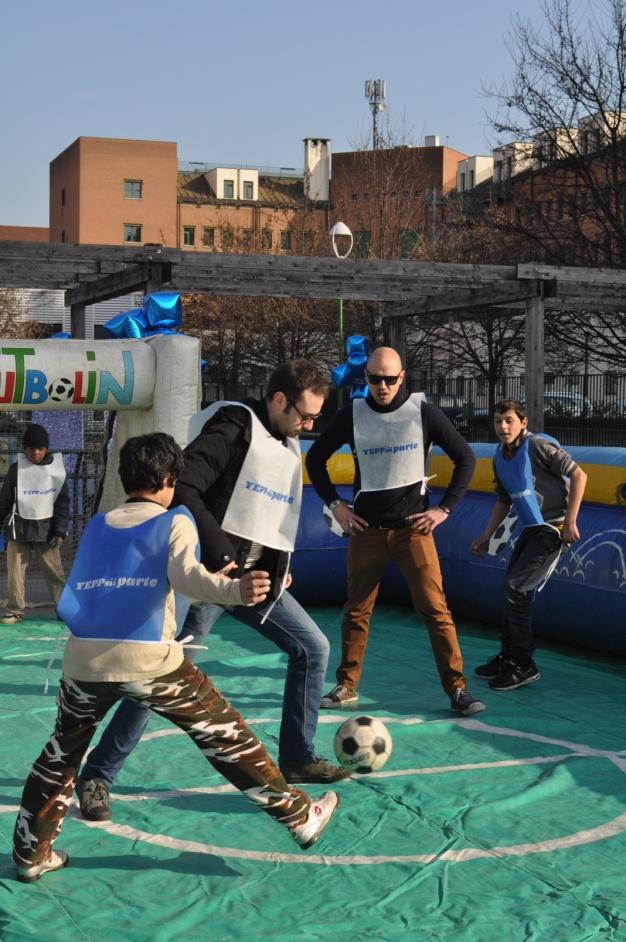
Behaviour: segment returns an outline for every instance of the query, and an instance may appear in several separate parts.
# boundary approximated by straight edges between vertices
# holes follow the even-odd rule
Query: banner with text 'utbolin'
[[[152,407],[156,370],[155,352],[141,340],[93,341],[67,339],[34,341],[18,339],[0,339],[0,410],[39,410],[80,409],[101,410],[146,409]]]

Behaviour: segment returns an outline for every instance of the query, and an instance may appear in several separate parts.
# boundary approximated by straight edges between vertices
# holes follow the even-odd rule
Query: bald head
[[[392,347],[379,347],[373,351],[367,362],[366,372],[369,394],[379,406],[389,405],[399,392],[404,378],[404,373],[400,356]]]
[[[369,373],[389,375],[396,375],[402,371],[402,363],[399,354],[393,348],[387,347],[378,347],[370,355],[367,362],[367,369]]]

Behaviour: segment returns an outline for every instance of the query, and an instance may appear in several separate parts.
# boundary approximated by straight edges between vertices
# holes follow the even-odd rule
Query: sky
[[[480,0],[475,4],[429,0],[320,0],[308,5],[267,0],[165,2],[161,0],[21,0],[3,6],[0,36],[0,225],[48,226],[48,163],[79,136],[177,141],[179,160],[280,167],[303,167],[303,137],[330,137],[332,152],[362,147],[371,133],[371,114],[364,92],[365,79],[385,79],[390,128],[408,143],[421,144],[426,134],[439,134],[440,142],[468,154],[489,154],[497,140],[488,122],[495,105],[483,92],[486,86],[500,85],[511,73],[511,58],[505,42],[513,14],[519,13],[541,23],[540,0]]]

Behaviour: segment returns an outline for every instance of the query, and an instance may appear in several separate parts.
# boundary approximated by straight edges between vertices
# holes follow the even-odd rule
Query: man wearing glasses
[[[441,683],[455,713],[466,716],[485,710],[485,704],[468,694],[456,631],[443,591],[439,561],[432,533],[436,526],[446,523],[451,512],[466,491],[476,463],[472,451],[444,414],[420,394],[409,395],[401,388],[405,374],[397,351],[382,346],[371,353],[366,370],[368,397],[355,400],[337,413],[307,454],[306,467],[314,487],[350,539],[348,549],[348,596],[344,609],[342,628],[342,659],[336,673],[337,684],[321,701],[322,708],[352,707],[358,700],[357,690],[361,674],[371,616],[385,565],[391,559],[399,566],[407,582],[415,610],[426,624]],[[426,461],[431,444],[439,445],[455,464],[452,479],[438,506],[428,508]],[[354,507],[340,499],[327,471],[327,461],[346,442],[355,456]]]
[[[193,514],[199,534],[202,563],[212,572],[229,573],[236,578],[254,570],[269,573],[271,584],[269,601],[251,608],[240,604],[228,610],[231,616],[253,628],[287,654],[288,659],[279,742],[279,766],[288,783],[332,783],[347,777],[349,772],[316,755],[313,745],[329,653],[328,639],[286,589],[290,586],[289,561],[297,530],[302,491],[301,459],[298,438],[303,430],[310,431],[321,410],[329,389],[324,375],[308,361],[298,360],[279,365],[270,378],[265,399],[240,403],[218,402],[200,414],[205,421],[198,436],[184,450],[184,469],[178,479],[173,503],[185,505]],[[129,700],[123,702],[84,767],[76,786],[83,816],[95,821],[111,819],[109,792],[112,782],[142,734],[151,713]],[[209,603],[193,603],[178,637],[192,645],[200,645],[225,608]],[[197,647],[185,647],[186,660],[194,660]]]

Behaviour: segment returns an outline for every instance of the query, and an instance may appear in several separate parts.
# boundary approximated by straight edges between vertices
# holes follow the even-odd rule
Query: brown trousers
[[[407,582],[415,610],[426,624],[438,672],[444,691],[450,696],[456,688],[466,689],[462,659],[455,626],[444,595],[439,560],[432,535],[425,535],[412,528],[383,530],[371,527],[350,537],[348,552],[348,596],[344,609],[342,627],[342,659],[336,675],[339,683],[356,689],[360,679],[367,641],[370,618],[373,610],[384,568],[388,561],[396,562]]]
[[[22,615],[26,606],[25,591],[25,579],[31,553],[37,556],[50,591],[56,605],[63,589],[65,580],[59,547],[52,548],[45,542],[23,542],[7,540],[7,568],[8,572],[7,585],[8,598],[7,603],[7,611]]]

